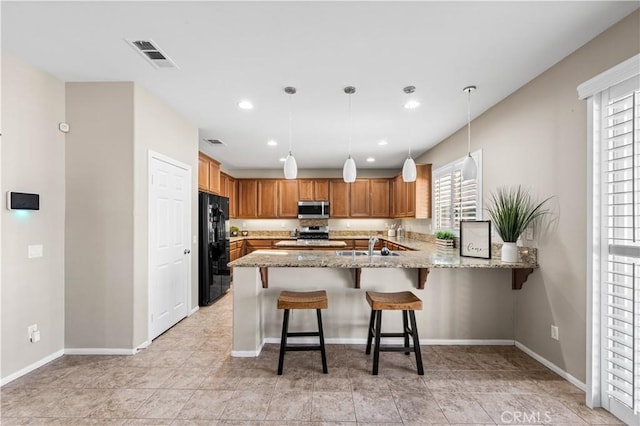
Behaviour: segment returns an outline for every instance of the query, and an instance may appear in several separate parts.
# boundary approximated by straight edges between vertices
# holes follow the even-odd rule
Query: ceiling
[[[349,134],[352,138],[352,155],[359,167],[400,168],[407,152],[422,153],[465,125],[467,112],[465,85],[478,85],[471,98],[472,116],[476,117],[637,8],[638,2],[593,1],[547,2],[205,2],[2,2],[2,46],[64,81],[136,81],[198,126],[201,138],[222,139],[224,146],[213,146],[201,141],[201,149],[223,162],[224,169],[282,168],[279,159],[288,153],[289,98],[282,89],[294,85],[299,92],[291,98],[293,150],[299,168],[341,168],[348,153]],[[150,39],[177,64],[177,69],[155,69],[123,39]],[[412,96],[422,104],[409,113],[402,107],[409,97],[401,90],[409,84],[418,87]],[[352,97],[352,132],[349,132],[347,84],[358,89]],[[251,111],[240,110],[236,104],[246,98],[255,105]],[[266,144],[271,138],[279,143],[275,148]],[[379,147],[378,141],[386,140],[389,144]],[[364,162],[370,156],[377,160],[373,163]]]

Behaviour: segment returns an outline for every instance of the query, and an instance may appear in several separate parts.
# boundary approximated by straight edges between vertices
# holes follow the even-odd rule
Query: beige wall
[[[516,292],[515,339],[582,381],[586,378],[586,255],[586,143],[587,115],[585,102],[578,100],[576,89],[579,84],[640,52],[640,12],[636,11],[473,121],[472,126],[472,151],[481,148],[483,153],[483,188],[485,199],[499,185],[524,184],[541,197],[554,196],[555,221],[552,231],[538,240],[540,269],[531,275],[521,291]],[[466,127],[420,157],[417,162],[431,162],[436,168],[464,155],[466,151]],[[559,327],[560,341],[550,339],[550,327],[553,323]],[[486,285],[488,281],[478,277],[478,285]],[[479,86],[477,94],[491,88]]]
[[[133,153],[133,83],[66,83],[67,119],[72,129],[67,136],[66,167],[67,184],[66,233],[66,348],[99,348],[132,349],[133,299],[133,246],[134,224],[133,200],[134,196]]]
[[[134,236],[135,254],[134,266],[135,274],[134,299],[134,346],[138,346],[147,340],[148,318],[148,158],[149,149],[191,166],[191,191],[192,195],[191,216],[191,293],[190,310],[198,306],[198,244],[193,242],[192,238],[198,236],[198,187],[197,182],[198,128],[178,114],[156,97],[136,84],[134,93],[135,98],[134,109],[135,124],[134,179],[134,200],[135,232]]]
[[[1,192],[2,238],[1,355],[0,376],[4,378],[64,349],[64,220],[65,214],[65,135],[58,130],[58,123],[65,121],[65,96],[64,83],[22,61],[9,53],[2,52],[2,141]],[[20,191],[40,194],[41,209],[27,214],[5,210],[5,191]],[[27,326],[37,323],[41,333],[41,342],[29,343],[27,336]],[[27,245],[43,244],[43,258],[27,259]]]

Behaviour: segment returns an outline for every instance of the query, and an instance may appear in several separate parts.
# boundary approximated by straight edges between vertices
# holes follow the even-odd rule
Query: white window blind
[[[478,168],[477,178],[473,180],[462,180],[461,170],[465,157],[433,171],[433,227],[435,231],[444,230],[459,232],[461,220],[478,220],[482,219],[481,208],[481,151],[472,154]]]
[[[608,251],[603,292],[604,315],[603,328],[604,388],[607,395],[636,414],[640,411],[640,216],[640,90],[622,90],[613,88],[603,94],[602,115],[602,144],[604,164],[603,186],[606,190],[603,202],[605,210],[606,232]]]

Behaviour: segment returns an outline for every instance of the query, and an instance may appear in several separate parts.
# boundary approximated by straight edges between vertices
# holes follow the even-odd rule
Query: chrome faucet
[[[375,245],[375,243],[379,241],[380,240],[376,237],[373,237],[373,236],[369,238],[368,245],[368,255],[370,258],[373,254],[373,249]]]

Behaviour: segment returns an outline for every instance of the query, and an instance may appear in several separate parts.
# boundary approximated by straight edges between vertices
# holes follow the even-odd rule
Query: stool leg
[[[410,355],[409,346],[409,330],[408,317],[407,310],[403,310],[402,313],[403,325],[404,343],[404,347],[408,349],[407,350],[404,355]]]
[[[284,316],[283,320],[281,341],[279,358],[278,369],[277,375],[282,375],[283,371],[283,365],[287,342],[288,327],[289,315],[289,309],[284,309]]]
[[[412,309],[409,313],[411,322],[412,335],[413,339],[415,356],[416,356],[416,361],[418,373],[420,375],[424,375],[423,365],[421,355],[420,345],[419,340],[417,328],[415,316],[415,313]]]
[[[368,336],[367,341],[366,352],[365,352],[367,355],[371,353],[371,347],[372,339],[374,335],[373,331],[375,315],[376,311],[372,310],[371,312],[368,331]]]
[[[378,375],[378,368],[380,348],[381,328],[381,318],[382,310],[378,310],[376,313],[376,319],[375,344],[374,353],[373,368],[372,375]]]
[[[317,318],[319,334],[319,338],[321,350],[322,363],[323,373],[326,374],[328,373],[326,356],[324,340],[322,320],[321,315],[321,310],[316,308],[317,314]]]

